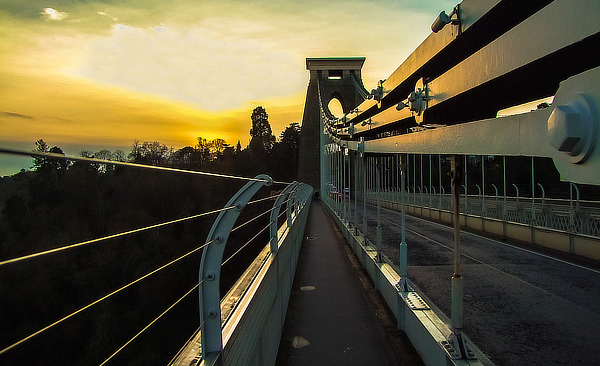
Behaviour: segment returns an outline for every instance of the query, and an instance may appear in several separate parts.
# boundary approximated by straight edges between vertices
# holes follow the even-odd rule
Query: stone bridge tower
[[[299,152],[299,164],[298,179],[313,186],[316,190],[320,190],[320,159],[323,152],[320,140],[323,130],[320,116],[319,93],[320,84],[322,103],[326,109],[331,100],[335,98],[339,100],[344,113],[347,113],[363,101],[368,93],[363,86],[361,76],[361,70],[365,61],[365,57],[353,57],[349,58],[306,58],[307,69],[311,73],[307,91],[302,123]]]

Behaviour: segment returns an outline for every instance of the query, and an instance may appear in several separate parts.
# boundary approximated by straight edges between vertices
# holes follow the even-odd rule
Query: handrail
[[[286,210],[287,221],[288,225],[291,225],[292,213],[291,207],[293,206],[293,200],[294,199],[290,198],[291,192],[295,190],[298,185],[298,182],[293,182],[286,187],[279,196],[273,205],[270,217],[270,243],[271,253],[274,254],[278,251],[277,223],[277,219],[279,216],[279,212],[281,207],[284,202],[284,199],[288,198],[288,202]]]
[[[210,363],[217,361],[223,348],[221,328],[220,291],[220,281],[221,265],[224,249],[234,224],[243,209],[253,195],[264,185],[272,185],[272,179],[266,175],[258,175],[255,179],[247,183],[227,202],[226,207],[234,206],[235,209],[220,213],[209,232],[206,242],[215,242],[216,244],[208,247],[203,252],[199,272],[199,278],[202,284],[199,288],[200,319],[201,325],[203,359]]]
[[[206,241],[214,241],[216,245],[209,246],[203,253],[199,271],[200,284],[199,288],[200,322],[200,338],[202,346],[202,358],[207,366],[215,364],[220,360],[224,347],[221,319],[220,294],[220,275],[223,253],[234,224],[243,209],[251,198],[263,185],[267,185],[272,179],[265,175],[260,175],[239,190],[227,203],[226,207],[232,206],[236,209],[222,212],[215,220]],[[306,204],[310,197],[310,192],[303,183],[293,182],[284,188],[282,192],[278,194],[270,211],[270,222],[263,230],[269,229],[270,237],[269,242],[270,256],[277,256],[279,249],[278,226],[278,218],[284,214],[287,216],[285,225],[290,229],[294,223],[294,218]],[[281,205],[286,204],[286,212],[280,213]],[[257,234],[249,242],[256,238]]]

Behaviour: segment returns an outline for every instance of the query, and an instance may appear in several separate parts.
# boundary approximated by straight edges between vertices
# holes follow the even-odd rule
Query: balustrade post
[[[346,216],[348,224],[351,224],[351,214],[352,212],[350,198],[351,185],[350,180],[350,169],[349,150],[345,147],[343,157],[344,161],[345,175],[344,174],[345,179],[345,183],[344,187],[343,198],[347,202],[346,207],[347,211]],[[346,188],[348,191],[348,196],[346,199]]]
[[[453,218],[454,230],[454,258],[452,282],[451,326],[453,333],[451,339],[455,346],[461,353],[461,357],[466,354],[463,341],[461,336],[463,328],[463,281],[461,261],[460,230],[460,184],[463,177],[463,169],[461,165],[461,160],[459,156],[455,155],[452,158],[452,182],[454,206]]]
[[[443,208],[442,205],[442,177],[441,158],[441,154],[438,154],[438,170],[439,190],[439,207],[437,207],[441,210]]]
[[[416,203],[416,197],[417,199],[416,192],[416,154],[413,154],[413,205],[417,204]]]
[[[343,219],[347,222],[348,218],[347,213],[348,215],[348,209],[346,200],[345,196],[346,188],[346,154],[345,156],[346,151],[344,147],[341,147],[341,154],[340,158],[341,168],[341,190],[342,210],[342,215]]]
[[[576,232],[575,227],[575,215],[579,213],[580,205],[580,193],[579,189],[575,184],[571,182],[570,185],[570,220],[569,224],[571,228],[572,232]],[[574,211],[573,209],[573,188],[575,188],[576,192],[576,206]]]
[[[531,188],[532,192],[531,205],[531,225],[535,225],[536,224],[536,220],[535,199],[535,176],[534,161],[534,157],[531,157]]]
[[[482,216],[486,216],[485,196],[485,156],[482,155],[482,197],[481,201],[482,207]]]
[[[429,154],[429,206],[430,208],[433,207],[432,202],[433,194],[431,190],[432,186],[432,156],[433,155]]]
[[[357,229],[358,231],[358,200],[359,178],[359,168],[358,155],[356,152],[354,155],[354,213],[353,220],[355,228],[355,234],[358,234]]]
[[[541,183],[537,183],[538,186],[540,187],[542,194],[541,210],[543,214],[544,226],[546,227],[550,227],[549,222],[549,216],[550,216],[545,206],[545,190]]]
[[[480,204],[482,203],[482,190],[479,184],[475,184],[476,187],[478,191],[478,193]],[[480,207],[480,215],[483,216],[482,207]]]
[[[468,186],[468,158],[466,154],[464,157],[464,163],[463,167],[464,173],[464,177],[465,197],[465,214],[469,214],[469,207]],[[465,215],[465,219],[466,221],[466,217]]]
[[[401,169],[402,169],[400,165],[402,161],[402,158],[400,154],[396,154],[396,180],[395,189],[397,190],[397,194],[395,196],[395,200],[396,202],[400,202],[401,197],[400,188],[400,181]]]
[[[348,198],[347,196],[348,206],[347,204],[348,211],[347,218],[349,225],[353,225],[353,219],[351,199],[352,190],[351,177],[351,158],[350,151],[347,147],[346,150],[346,155],[345,160],[347,160],[347,169],[346,167],[347,175],[347,180],[346,180],[348,188]]]
[[[506,221],[507,209],[507,197],[506,176],[506,158],[507,157],[503,156],[503,204],[502,217],[503,221]]]
[[[342,201],[340,194],[343,189],[343,168],[342,163],[343,153],[341,148],[338,144],[338,173],[338,184],[337,189],[338,197],[337,195],[338,207],[338,213],[342,220],[343,221],[345,217],[345,202]]]
[[[380,187],[381,183],[381,176],[380,178],[381,171],[381,158],[378,158],[375,164],[376,169],[377,203],[377,218],[376,237],[376,241],[377,261],[380,262],[382,261],[382,237],[381,216],[381,206],[380,197],[381,191]]]
[[[406,226],[405,216],[406,204],[405,181],[405,171],[406,167],[405,160],[404,156],[401,156],[400,167],[400,186],[401,216],[401,242],[399,246],[399,274],[401,278],[401,284],[402,291],[408,291],[407,270],[407,245],[405,236]]]
[[[495,191],[495,210],[497,216],[499,214],[498,209],[498,189],[496,185],[492,183],[493,184],[491,184]]]
[[[367,236],[368,223],[367,218],[367,205],[366,201],[367,195],[367,168],[366,157],[364,152],[361,157],[363,168],[363,211],[362,228],[363,232],[364,244],[366,244]]]
[[[423,190],[423,154],[420,154],[420,204],[422,208],[423,206],[423,201],[424,197]]]

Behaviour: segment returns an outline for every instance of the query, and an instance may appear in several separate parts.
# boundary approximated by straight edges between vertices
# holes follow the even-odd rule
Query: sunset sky
[[[430,25],[441,10],[449,11],[457,3],[445,0],[326,0],[279,1],[255,0],[236,1],[226,0],[62,0],[0,0],[0,146],[32,150],[36,139],[43,138],[51,146],[58,145],[69,155],[77,155],[81,150],[120,149],[128,152],[133,141],[159,141],[175,149],[194,144],[198,135],[208,139],[219,137],[234,145],[239,139],[243,147],[249,142],[250,114],[257,105],[265,106],[276,137],[290,122],[301,122],[308,75],[305,66],[305,57],[363,56],[367,58],[363,71],[363,79],[367,90],[375,87],[378,80],[389,76],[397,67],[430,33]],[[0,156],[0,177],[31,166],[31,159]]]

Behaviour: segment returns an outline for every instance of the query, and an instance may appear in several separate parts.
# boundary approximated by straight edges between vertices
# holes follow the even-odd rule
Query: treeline
[[[221,208],[246,181],[140,169],[117,165],[36,157],[31,169],[0,180],[0,261],[130,230]],[[189,252],[203,243],[216,215],[206,217],[55,253],[21,262],[0,266],[0,303],[2,307],[0,321],[0,350],[145,274]],[[201,255],[200,250],[174,265],[73,317],[0,356],[0,364],[97,364],[101,362],[193,286],[198,283],[198,267]],[[300,126],[295,123],[289,125],[277,140],[272,134],[265,108],[259,107],[252,113],[251,143],[243,150],[240,143],[230,147],[223,139],[208,140],[199,137],[195,146],[173,149],[159,142],[134,142],[130,151],[81,151],[83,157],[249,176],[265,172],[277,180],[290,181],[296,178]],[[115,357],[115,364],[165,364],[198,326],[198,301],[196,292]],[[222,294],[266,242],[265,236],[259,238],[227,264],[222,281]],[[266,225],[268,215],[233,233],[228,244],[226,256],[234,253],[254,234]],[[272,202],[266,201],[263,206],[253,205],[245,208],[241,222],[267,210]],[[63,150],[40,139],[34,144],[34,151],[63,154]],[[269,187],[262,195],[283,187]]]

